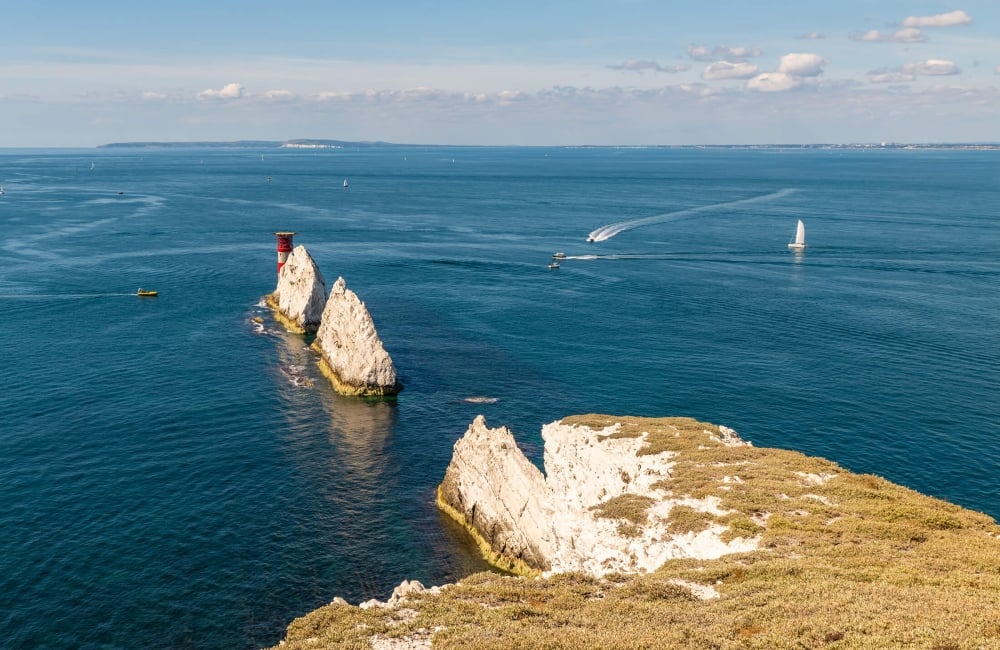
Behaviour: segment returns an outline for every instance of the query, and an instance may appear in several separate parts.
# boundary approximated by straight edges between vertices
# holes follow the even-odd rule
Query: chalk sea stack
[[[274,292],[267,297],[267,302],[274,312],[277,319],[289,330],[296,333],[311,334],[318,330],[326,301],[326,283],[317,265],[304,246],[299,245],[291,252],[278,274],[278,283]]]
[[[321,355],[320,368],[331,381],[336,391],[342,394],[375,397],[393,396],[402,389],[391,357],[384,348],[368,309],[356,294],[347,287],[343,277],[338,277],[329,294],[312,347]]]

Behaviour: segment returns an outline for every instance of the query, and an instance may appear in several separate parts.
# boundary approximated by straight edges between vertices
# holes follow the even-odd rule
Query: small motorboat
[[[547,265],[550,270],[555,270],[559,268],[560,268],[560,264],[556,261],[554,261]]]
[[[158,295],[158,291],[139,288],[136,295],[140,297],[155,297]]]
[[[556,252],[552,254],[553,259],[565,259],[567,255],[563,252]]]

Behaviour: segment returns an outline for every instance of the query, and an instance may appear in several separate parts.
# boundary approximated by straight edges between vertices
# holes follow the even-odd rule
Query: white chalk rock
[[[511,431],[504,427],[489,429],[481,414],[472,423],[463,437],[454,446],[454,452],[441,487],[441,499],[463,516],[466,523],[482,536],[496,555],[535,568],[547,568],[552,552],[546,532],[548,515],[546,498],[539,498],[546,490],[543,474],[520,452]]]
[[[278,276],[278,283],[275,292],[268,297],[268,303],[276,312],[277,317],[287,329],[297,333],[315,333],[319,327],[322,315],[327,301],[325,280],[305,246],[298,245],[289,255]]]
[[[402,389],[392,360],[378,335],[372,318],[365,305],[354,292],[347,288],[343,278],[339,276],[330,291],[313,346],[322,356],[320,367],[329,378],[338,392],[349,395],[380,396],[394,395]]]
[[[644,437],[609,438],[619,425],[596,431],[584,426],[571,426],[556,422],[543,426],[545,475],[524,456],[507,428],[490,429],[479,415],[454,447],[454,454],[441,485],[440,498],[479,539],[480,543],[505,559],[524,562],[529,568],[550,573],[577,571],[599,576],[609,573],[652,572],[670,558],[712,558],[755,549],[759,539],[737,538],[725,543],[721,537],[727,528],[715,524],[698,533],[672,533],[667,522],[671,508],[680,505],[722,516],[718,498],[670,498],[655,484],[671,475],[673,453],[637,454],[644,443]],[[597,517],[593,508],[624,494],[652,498],[645,522],[622,532],[620,520]],[[725,444],[745,444],[732,431]]]

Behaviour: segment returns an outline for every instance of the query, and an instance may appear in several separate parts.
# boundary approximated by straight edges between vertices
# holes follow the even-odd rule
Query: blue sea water
[[[686,415],[731,426],[757,445],[796,449],[1000,517],[1000,152],[984,151],[385,147],[332,150],[0,150],[0,243],[0,359],[0,646],[7,648],[254,648],[277,643],[289,621],[341,595],[351,601],[386,597],[403,578],[437,585],[483,568],[459,532],[436,512],[434,494],[457,440],[477,413],[513,429],[529,456],[540,458],[540,425],[572,413],[596,412],[650,416]],[[341,275],[367,304],[406,387],[396,402],[367,402],[333,395],[301,337],[281,333],[259,301],[275,287],[275,230],[295,230],[331,283]],[[801,217],[810,247],[799,256],[785,246]],[[554,251],[568,255],[557,271],[546,268]],[[159,290],[156,299],[135,297],[138,286]]]

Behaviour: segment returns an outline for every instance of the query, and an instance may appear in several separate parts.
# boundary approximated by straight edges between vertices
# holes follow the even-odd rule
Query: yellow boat
[[[154,297],[158,295],[158,291],[139,288],[136,295],[140,297]]]

